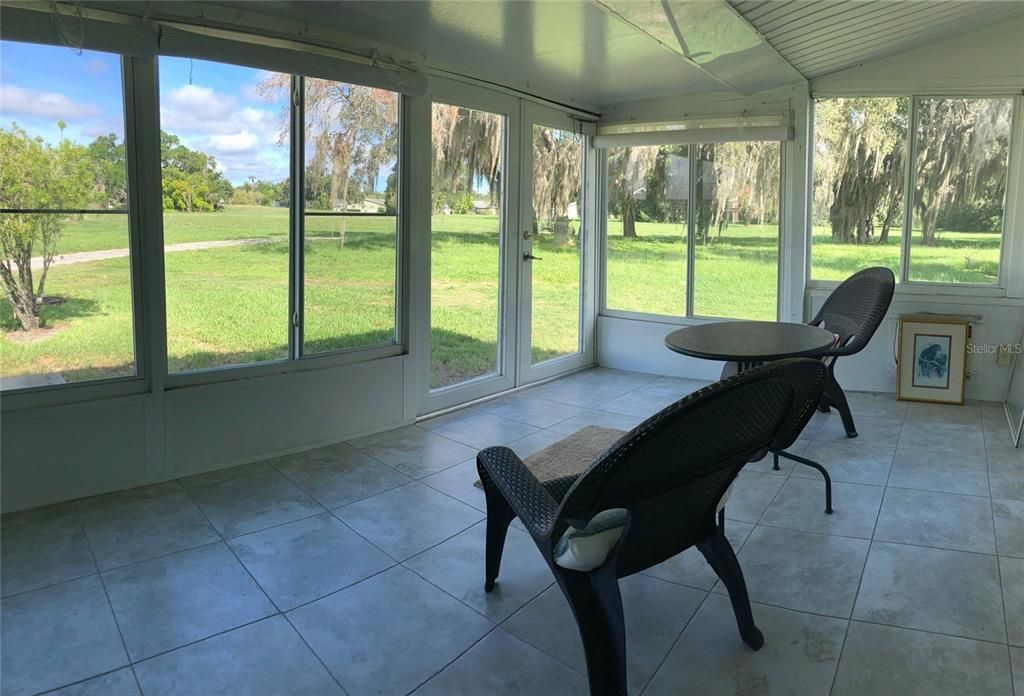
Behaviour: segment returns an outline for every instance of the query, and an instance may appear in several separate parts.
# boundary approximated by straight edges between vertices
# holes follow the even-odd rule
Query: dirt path
[[[180,243],[164,246],[165,253],[188,251],[257,244],[286,240],[286,237],[266,237],[258,238]],[[64,265],[127,257],[130,253],[128,248],[85,252],[81,252],[59,255],[53,259],[51,266]],[[32,270],[41,270],[43,266],[43,257],[33,257],[32,262]]]

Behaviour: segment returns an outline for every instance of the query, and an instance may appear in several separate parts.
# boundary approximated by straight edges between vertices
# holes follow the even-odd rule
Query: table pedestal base
[[[783,457],[808,466],[818,470],[824,478],[825,484],[826,507],[825,514],[833,514],[832,503],[832,496],[830,475],[824,467],[816,462],[788,452],[780,450],[773,450],[772,452],[774,459],[773,469],[779,470],[779,457]]]
[[[826,514],[833,514],[831,482],[830,476],[826,469],[817,462],[782,450],[772,450],[773,460],[773,470],[780,470],[779,456],[813,468],[820,472],[825,482]],[[722,379],[735,375],[762,365],[764,361],[750,361],[746,362],[725,362],[722,373]]]

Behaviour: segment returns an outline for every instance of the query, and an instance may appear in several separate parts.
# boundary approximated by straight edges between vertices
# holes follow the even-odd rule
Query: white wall
[[[836,371],[837,379],[847,389],[858,391],[896,392],[896,368],[894,356],[898,316],[906,314],[931,313],[974,316],[974,334],[970,342],[975,345],[1013,344],[1020,340],[1024,316],[1024,301],[950,296],[919,296],[897,293],[885,320],[868,346],[858,355],[838,360]],[[1009,382],[1010,367],[997,365],[995,353],[980,353],[969,356],[971,377],[965,383],[965,398],[1002,402]],[[808,316],[813,316],[829,294],[829,290],[813,290],[808,292]]]
[[[406,356],[401,356],[352,365],[275,375],[74,404],[4,412],[0,448],[0,504],[5,512],[91,495],[210,470],[337,442],[358,435],[402,424]]]
[[[920,299],[897,296],[885,320],[868,346],[858,355],[840,359],[836,368],[837,380],[849,391],[896,392],[896,369],[893,350],[899,315],[925,312],[979,316],[972,341],[976,345],[998,345],[1018,342],[1024,327],[1024,302],[1004,300],[999,303],[952,297]],[[723,363],[698,359],[673,353],[664,346],[664,336],[686,324],[628,319],[603,316],[598,319],[598,363],[606,367],[705,380],[717,380]],[[998,365],[994,352],[971,356],[971,376],[965,384],[966,398],[1002,402],[1009,382],[1010,367]],[[807,294],[809,316],[813,316],[829,292],[815,289]]]

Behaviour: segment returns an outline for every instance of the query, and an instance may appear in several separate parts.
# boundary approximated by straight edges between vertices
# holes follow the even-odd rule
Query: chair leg
[[[614,562],[606,563],[588,574],[556,568],[556,574],[559,584],[573,611],[581,637],[586,658],[590,696],[627,696],[626,650],[624,616]]]
[[[484,489],[487,509],[486,533],[485,568],[485,592],[491,592],[494,588],[499,572],[505,542],[509,525],[515,518],[515,514],[501,492],[495,485],[485,470],[480,466],[480,479]]]
[[[754,650],[759,650],[764,644],[764,636],[755,624],[750,603],[741,568],[733,550],[722,530],[716,527],[715,531],[704,541],[696,545],[728,590],[742,641]]]
[[[830,365],[828,378],[824,392],[824,396],[831,405],[835,406],[842,420],[843,426],[848,438],[854,438],[858,436],[850,408],[844,392],[842,388],[836,380],[831,366]]]

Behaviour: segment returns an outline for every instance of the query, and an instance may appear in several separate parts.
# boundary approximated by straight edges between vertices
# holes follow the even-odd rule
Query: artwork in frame
[[[964,385],[966,373],[967,340],[969,323],[966,318],[935,315],[909,315],[900,317],[899,328],[897,375],[897,399],[952,404],[962,404],[964,400]]]

